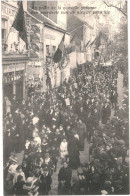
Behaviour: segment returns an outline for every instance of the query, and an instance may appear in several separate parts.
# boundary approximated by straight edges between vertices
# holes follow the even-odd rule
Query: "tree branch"
[[[125,16],[127,17],[127,14],[120,8],[114,5],[106,3],[107,2],[103,1],[105,5],[107,5],[109,7],[113,7],[117,9],[119,11]]]

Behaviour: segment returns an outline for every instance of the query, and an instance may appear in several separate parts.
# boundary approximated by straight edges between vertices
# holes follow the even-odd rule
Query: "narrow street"
[[[58,174],[59,170],[62,166],[60,161],[59,159],[57,166],[57,171],[53,174],[52,179],[51,191],[48,193],[51,195],[57,195],[58,185]],[[80,152],[80,160],[81,164],[87,163],[89,160],[89,147],[90,145],[86,140],[85,145],[84,151]],[[78,180],[77,174],[77,170],[72,170],[72,181],[74,180]]]
[[[57,195],[58,187],[58,174],[61,167],[62,167],[60,157],[57,164],[57,171],[53,173],[52,177],[52,181],[51,190],[49,193],[51,195]],[[89,147],[90,145],[86,140],[85,145],[84,151],[80,152],[80,160],[81,164],[87,163],[89,160]],[[24,154],[23,150],[21,153],[19,153],[16,155],[18,159],[18,165],[21,165],[22,163],[23,158]],[[78,180],[77,174],[77,170],[72,170],[72,181],[77,179]]]
[[[61,167],[62,167],[60,157],[58,160],[57,167],[57,171],[53,173],[52,177],[52,181],[51,190],[49,193],[51,195],[57,195],[58,187],[58,174]],[[120,107],[122,105],[123,93],[123,76],[119,71],[118,76],[117,84],[118,98],[118,103]],[[81,164],[83,164],[89,162],[89,149],[90,145],[87,140],[86,142],[85,140],[85,146],[84,151],[80,151],[80,160]],[[24,155],[24,151],[21,151],[23,152],[17,154],[18,162],[19,165],[22,164],[23,157]],[[78,180],[77,174],[77,170],[72,170],[72,183],[73,181],[74,180]],[[111,113],[111,118],[114,114],[114,111],[112,108]]]
[[[32,196],[45,195],[129,195],[129,121],[128,116],[129,112],[128,73],[128,37],[127,33],[128,25],[128,19],[127,15],[128,8],[127,1],[121,2],[107,2],[100,0],[67,2],[59,1],[31,1],[27,0],[21,1],[1,1],[2,64],[2,87],[3,91],[2,95],[3,103],[3,147],[4,195],[28,195]]]

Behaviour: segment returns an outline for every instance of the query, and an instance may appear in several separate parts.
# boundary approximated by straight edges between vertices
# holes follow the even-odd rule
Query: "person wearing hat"
[[[69,160],[69,165],[71,169],[76,169],[78,168],[80,164],[79,153],[79,138],[77,134],[75,133],[78,133],[74,130],[73,129],[73,134],[69,137],[68,144]]]
[[[82,151],[84,150],[84,147],[86,135],[86,127],[85,122],[84,124],[80,118],[78,121],[77,132],[79,136],[79,150]]]
[[[57,168],[57,164],[59,155],[59,151],[56,144],[54,146],[53,144],[50,152],[51,159],[53,163],[54,167],[54,172],[56,172]]]
[[[39,180],[39,195],[48,195],[48,194],[51,189],[51,185],[52,181],[51,174],[50,176],[49,171],[47,167],[42,168],[42,166],[40,170],[41,174]]]
[[[23,102],[21,102],[19,107],[22,113],[25,114],[26,108],[26,103],[24,98],[22,101]]]
[[[11,101],[12,105],[11,106],[11,112],[14,116],[14,114],[18,106],[18,101],[16,99],[16,95],[14,93],[13,98]]]
[[[4,186],[6,191],[9,195],[13,195],[14,193],[13,179],[16,171],[17,166],[18,167],[17,163],[17,159],[15,157],[11,157],[10,162],[11,160],[11,163],[8,169],[8,171],[5,181]]]
[[[43,160],[42,167],[47,167],[50,175],[54,174],[53,173],[54,165],[53,167],[53,162],[52,161],[49,153],[46,153]]]
[[[17,181],[14,186],[14,192],[16,196],[19,195],[24,195],[24,192],[23,187],[25,183],[24,179],[22,175],[20,175],[17,177]]]
[[[110,105],[107,103],[106,102],[104,106],[103,104],[102,113],[102,123],[105,124],[106,124],[109,118],[110,118],[111,112]]]
[[[86,124],[86,121],[87,115],[86,111],[85,111],[83,106],[81,106],[80,109],[80,111],[78,115],[81,120]]]
[[[34,131],[33,137],[34,139],[33,138],[34,144],[36,148],[41,147],[41,138],[40,138],[38,133]]]
[[[31,97],[34,93],[35,92],[35,88],[33,84],[31,84],[28,89],[28,97],[30,97],[31,99]]]
[[[15,185],[18,179],[18,176],[22,176],[23,177],[23,181],[25,181],[25,175],[22,169],[22,166],[20,164],[16,169],[16,171],[14,175],[13,181],[13,185]]]
[[[65,161],[64,160],[63,167],[59,170],[58,177],[58,183],[59,181],[58,190],[58,195],[69,195],[71,190],[71,186],[72,170],[68,167],[68,163]]]
[[[62,140],[62,136],[58,128],[57,128],[55,132],[54,133],[53,141],[53,145],[57,145],[55,146],[60,147],[60,144]]]
[[[11,160],[12,163],[11,163],[9,167],[7,176],[6,181],[9,181],[13,175],[13,177],[14,177],[16,170],[16,169],[18,166],[17,162],[17,158],[15,157],[14,156]]]
[[[26,139],[26,133],[27,135],[26,131],[27,133],[27,128],[25,120],[25,117],[21,119],[21,126],[18,132],[19,137],[18,138],[18,144],[19,152],[22,152],[20,151],[24,150]]]
[[[5,97],[5,106],[6,114],[10,113],[11,111],[11,103],[8,97]]]

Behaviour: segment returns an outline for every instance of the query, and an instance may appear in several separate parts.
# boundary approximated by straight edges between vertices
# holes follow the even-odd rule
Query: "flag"
[[[107,42],[108,42],[108,37],[105,33],[101,32],[100,33],[101,37]]]
[[[69,54],[75,51],[75,41],[74,40],[76,33],[75,33],[72,38],[68,47],[67,48],[67,53]]]
[[[95,42],[96,46],[97,50],[101,44],[101,37],[107,44],[108,42],[108,37],[105,33],[101,32],[99,32],[99,34],[96,39],[96,44]]]
[[[65,34],[64,34],[60,43],[57,50],[56,51],[53,58],[55,64],[56,63],[57,63],[61,61],[62,56],[64,49],[64,44]]]
[[[27,32],[25,22],[24,13],[22,1],[19,3],[19,8],[15,19],[12,26],[13,27],[19,32],[19,36],[26,44],[26,48],[28,48],[27,37]]]
[[[95,43],[97,50],[101,44],[101,40],[100,37],[102,36],[98,35],[96,39],[96,41]]]

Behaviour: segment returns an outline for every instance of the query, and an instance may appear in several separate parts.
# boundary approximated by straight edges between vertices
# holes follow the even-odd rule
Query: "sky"
[[[78,0],[69,2],[69,5],[74,6],[76,6],[79,1],[83,6],[85,6],[96,7],[95,11],[110,11],[110,16],[109,14],[110,20],[111,20],[113,24],[113,28],[117,28],[119,26],[121,17],[122,17],[122,13],[117,10],[116,9],[111,7],[112,8],[107,7],[102,0],[97,0],[99,1],[95,0],[96,1],[88,0]],[[116,3],[117,5],[117,0],[115,1],[106,1],[109,2],[115,5]],[[121,2],[123,2],[122,0]]]

